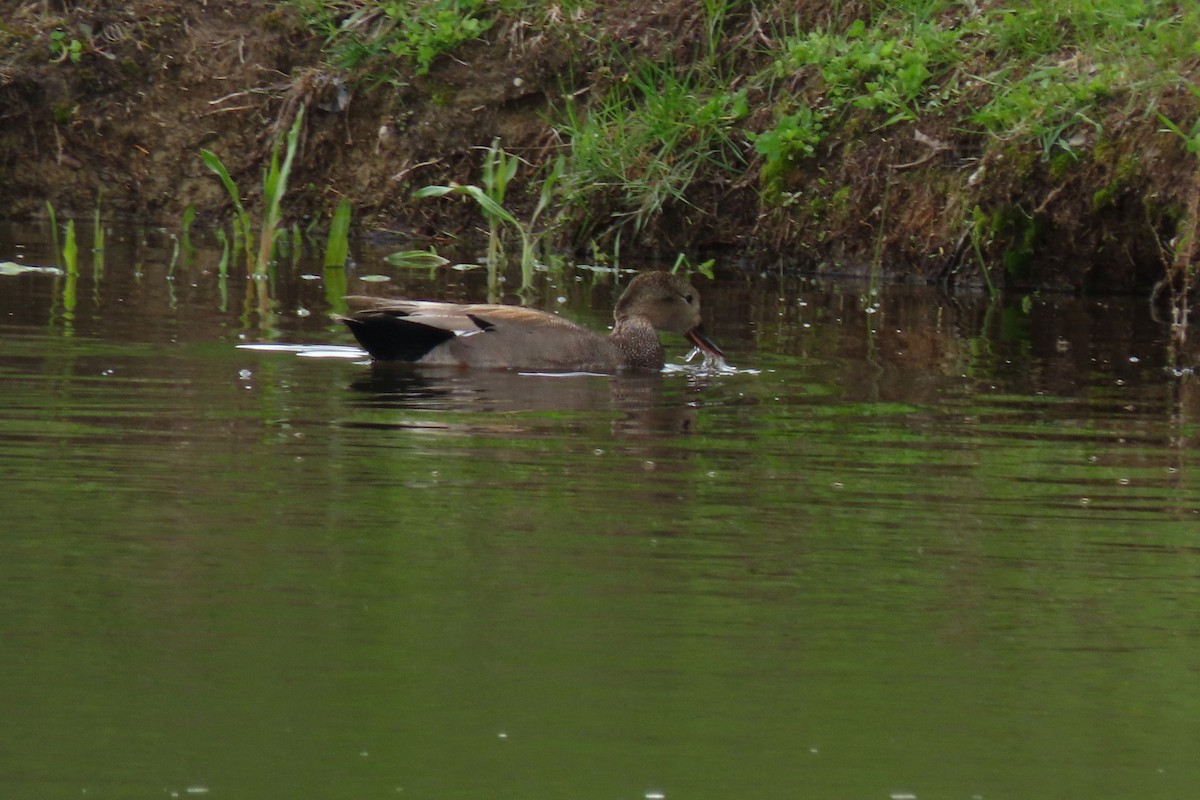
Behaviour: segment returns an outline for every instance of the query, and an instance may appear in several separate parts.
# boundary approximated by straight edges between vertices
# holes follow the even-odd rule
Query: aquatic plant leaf
[[[240,197],[240,193],[236,184],[225,166],[216,154],[206,149],[201,149],[200,153],[202,161],[208,169],[218,176],[240,213],[245,213]]]
[[[471,185],[457,187],[459,191],[472,197],[487,215],[500,219],[509,224],[520,227],[518,220],[498,203],[486,194],[480,187]]]
[[[74,220],[70,220],[67,224],[62,252],[62,257],[66,271],[68,275],[78,275],[78,250],[75,232]]]
[[[349,256],[348,241],[351,213],[351,205],[348,198],[342,198],[333,215],[327,241],[324,266],[329,267],[336,267],[345,266]]]
[[[46,206],[50,225],[53,250],[56,258],[60,252],[60,248],[58,226],[55,210],[51,202],[47,199]]]
[[[434,268],[448,264],[449,260],[430,250],[410,250],[397,252],[386,256],[384,260],[393,265],[406,268]]]
[[[300,104],[293,122],[287,134],[285,153],[282,165],[279,161],[279,151],[280,143],[276,141],[272,154],[271,164],[264,177],[264,200],[266,204],[260,237],[260,247],[256,265],[258,273],[265,273],[269,267],[277,231],[281,217],[281,202],[286,190],[293,161],[298,145],[298,138],[303,119],[305,108],[304,104]]]

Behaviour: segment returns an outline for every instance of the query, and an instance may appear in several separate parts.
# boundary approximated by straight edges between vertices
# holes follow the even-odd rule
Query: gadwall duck
[[[583,371],[612,372],[624,369],[663,369],[664,351],[656,331],[679,333],[709,357],[722,357],[721,350],[707,338],[701,327],[699,294],[683,277],[663,272],[649,272],[635,276],[615,306],[613,329],[607,338],[551,313],[519,306],[396,300],[376,298],[351,298],[351,303],[369,306],[342,319],[362,346],[375,360],[469,367],[521,369],[543,371]]]

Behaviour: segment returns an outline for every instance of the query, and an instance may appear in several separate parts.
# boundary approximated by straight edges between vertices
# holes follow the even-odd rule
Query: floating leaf
[[[328,236],[324,266],[329,267],[340,267],[345,266],[349,255],[348,241],[351,215],[351,204],[347,198],[342,198],[333,215]]]
[[[411,250],[397,252],[386,256],[384,260],[393,265],[406,268],[417,268],[432,269],[450,263],[448,260],[431,250]]]
[[[54,275],[62,275],[64,271],[56,267],[46,266],[25,265],[9,261],[4,262],[0,262],[0,275],[16,275],[28,273],[36,273]]]

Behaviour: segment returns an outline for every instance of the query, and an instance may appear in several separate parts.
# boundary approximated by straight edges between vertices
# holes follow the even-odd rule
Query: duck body
[[[682,277],[653,271],[636,276],[616,305],[614,330],[606,337],[554,314],[520,306],[358,298],[352,301],[365,307],[343,320],[360,344],[375,360],[479,368],[500,368],[551,371],[613,372],[626,369],[662,369],[665,355],[656,331],[678,332],[707,353],[722,355],[701,331],[698,292]]]

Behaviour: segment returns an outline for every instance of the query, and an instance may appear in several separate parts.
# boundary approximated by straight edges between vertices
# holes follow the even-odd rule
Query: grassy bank
[[[243,9],[252,37],[277,41],[258,66],[279,73],[273,81],[243,69],[245,85],[212,86],[202,116],[217,142],[245,142],[242,106],[274,125],[301,101],[314,108],[297,168],[308,184],[294,201],[296,208],[330,207],[344,195],[374,224],[433,234],[469,226],[479,213],[470,206],[413,201],[412,192],[424,185],[477,183],[486,149],[493,140],[523,158],[507,200],[522,216],[539,200],[549,167],[562,157],[553,203],[540,224],[563,248],[611,254],[623,247],[673,253],[718,248],[757,260],[819,271],[884,274],[983,286],[1114,290],[1160,286],[1186,295],[1195,263],[1200,183],[1200,9],[1193,4],[1140,0],[1031,0],[1020,6],[985,0],[893,0],[889,2],[749,2],[742,0],[534,3],[517,0],[282,1]],[[68,96],[84,71],[108,74],[119,36],[89,37],[77,17],[35,3],[0,28],[0,110],[32,58],[53,66]],[[52,103],[55,134],[84,141],[87,104]],[[173,23],[158,2],[160,18],[117,21],[127,38],[144,43]],[[201,184],[184,181],[164,206],[217,200]],[[117,70],[142,80],[143,56],[134,54]],[[258,169],[263,148],[257,141],[242,169]],[[193,49],[194,64],[213,70]]]
[[[619,240],[684,248],[697,227],[699,239],[798,256],[810,265],[840,270],[881,269],[885,261],[949,281],[964,277],[993,287],[1008,284],[1090,285],[1150,283],[1193,262],[1190,180],[1200,153],[1200,111],[1192,86],[1200,59],[1200,6],[1149,0],[1037,0],[1023,4],[905,0],[871,3],[752,3],[735,0],[653,4],[640,11],[584,2],[552,6],[515,2],[380,3],[346,16],[335,3],[295,0],[307,21],[323,32],[328,63],[370,81],[404,80],[406,69],[424,73],[437,57],[493,30],[552,38],[570,52],[572,68],[557,88],[545,119],[567,157],[557,224],[570,243],[608,246]],[[1126,250],[1112,266],[1067,264],[1068,257],[1101,254],[1106,248]]]

